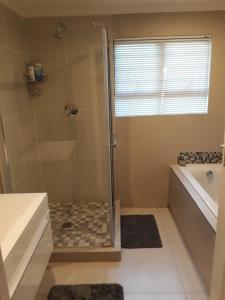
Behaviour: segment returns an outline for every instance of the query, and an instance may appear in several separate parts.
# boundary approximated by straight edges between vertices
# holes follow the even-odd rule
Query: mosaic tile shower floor
[[[66,203],[56,202],[54,203],[49,203],[52,227],[53,231],[54,246],[57,248],[66,247],[97,247],[105,245],[109,245],[111,240],[109,232],[110,232],[109,203],[93,202],[85,203],[81,204],[73,203]]]

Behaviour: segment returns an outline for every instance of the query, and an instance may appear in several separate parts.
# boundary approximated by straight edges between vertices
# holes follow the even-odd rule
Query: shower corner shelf
[[[28,88],[30,96],[40,96],[41,94],[41,90],[39,86],[39,85],[47,82],[48,78],[48,74],[46,73],[44,73],[42,74],[43,78],[42,80],[38,80],[32,81],[29,80],[29,75],[26,73],[24,73],[24,76],[27,81]]]

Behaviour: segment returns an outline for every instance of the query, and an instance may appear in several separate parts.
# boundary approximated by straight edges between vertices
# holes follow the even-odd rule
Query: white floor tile
[[[163,294],[159,293],[161,294],[125,294],[125,300],[187,300],[186,295],[184,294]]]
[[[94,283],[120,283],[124,288],[125,296],[125,300],[207,300],[202,283],[189,255],[188,254],[179,233],[168,209],[126,208],[122,210],[122,214],[154,214],[163,244],[163,248],[149,249],[122,249],[122,262],[102,263],[69,263],[51,264],[46,273],[39,291],[40,295],[36,300],[46,300],[46,295],[53,284],[71,284]]]
[[[208,298],[206,294],[202,293],[189,293],[187,294],[188,300],[208,300]]]
[[[107,263],[107,282],[110,283],[116,282],[121,284],[124,288],[125,293],[155,293],[159,292],[164,293],[169,293],[184,292],[183,286],[175,263],[170,252],[164,248],[157,252],[146,249],[133,251],[131,250],[125,250],[122,254],[122,261],[117,263]]]
[[[46,271],[39,290],[39,294],[48,294],[51,287],[55,284],[81,284],[88,283],[86,284],[98,283],[102,283],[106,282],[106,263],[102,263],[68,263],[52,264]]]
[[[174,221],[171,214],[167,208],[160,208],[162,209],[158,209],[160,217],[162,222],[166,237],[169,242],[182,242],[182,238],[181,237]]]
[[[185,247],[182,243],[170,243],[171,250],[175,260],[182,279],[184,287],[186,292],[204,292],[205,288],[200,278],[200,276],[198,272],[193,264],[192,260],[189,255]]]

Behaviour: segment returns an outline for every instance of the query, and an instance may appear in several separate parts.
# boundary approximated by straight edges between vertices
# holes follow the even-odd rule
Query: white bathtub
[[[171,167],[182,183],[190,194],[202,213],[215,231],[216,231],[218,211],[218,203],[220,182],[222,167],[220,164],[188,164],[184,167],[177,165],[171,166]],[[209,179],[205,173],[210,170],[213,172],[213,178]]]

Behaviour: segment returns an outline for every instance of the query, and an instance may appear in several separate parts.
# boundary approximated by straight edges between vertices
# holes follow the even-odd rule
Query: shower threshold
[[[58,203],[50,203],[50,209],[54,243],[55,247],[51,258],[51,262],[76,261],[119,261],[121,258],[120,222],[120,203],[118,199],[115,203],[115,214],[114,235],[114,242],[112,246],[109,230],[110,223],[108,218],[109,214],[109,208],[107,204],[101,204],[94,202],[84,204],[80,206],[72,204],[72,210],[70,202],[65,205],[61,205]],[[66,218],[65,209],[68,214]],[[81,212],[78,215],[77,211]],[[86,217],[87,214],[90,217]]]

